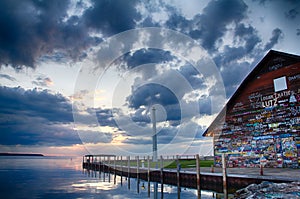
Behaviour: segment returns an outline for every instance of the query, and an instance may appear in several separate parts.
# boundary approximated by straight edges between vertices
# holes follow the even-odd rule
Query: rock
[[[240,199],[261,199],[265,198],[276,199],[282,198],[283,199],[287,198],[288,199],[292,198],[295,199],[300,199],[300,182],[284,183],[274,183],[265,181],[260,184],[252,184],[245,188],[239,190],[234,194],[235,198]]]

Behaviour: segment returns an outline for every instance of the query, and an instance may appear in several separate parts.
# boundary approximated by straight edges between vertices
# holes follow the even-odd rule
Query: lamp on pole
[[[155,162],[155,166],[156,170],[158,168],[157,155],[157,143],[156,126],[156,116],[155,112],[156,110],[154,106],[153,105],[152,112],[152,117],[153,129],[153,133],[152,137],[153,141],[153,162]],[[157,199],[158,197],[158,183],[156,182],[154,182],[154,199]]]
[[[155,112],[156,110],[154,106],[153,105],[152,111],[152,115],[153,131],[152,139],[153,141],[153,162],[157,162],[157,142],[156,127],[156,116]]]

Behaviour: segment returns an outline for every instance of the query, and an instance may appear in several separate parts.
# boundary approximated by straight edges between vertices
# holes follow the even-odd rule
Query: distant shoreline
[[[37,156],[41,157],[45,155],[42,154],[28,153],[0,153],[0,156]]]

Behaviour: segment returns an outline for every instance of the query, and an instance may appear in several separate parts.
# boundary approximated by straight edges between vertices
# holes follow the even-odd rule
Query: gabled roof
[[[268,67],[276,67],[274,60],[278,63],[282,63],[282,66],[286,66],[294,64],[300,62],[300,56],[286,53],[273,50],[270,50],[265,56],[249,74],[240,85],[236,91],[232,96],[225,106],[215,119],[202,135],[205,136],[210,136],[212,135],[208,134],[210,129],[215,129],[213,128],[218,126],[218,121],[220,121],[226,118],[224,118],[226,114],[226,110],[229,109],[234,106],[234,101],[239,97],[241,93],[248,84],[250,82],[261,73],[267,72]],[[273,69],[276,70],[276,68]]]

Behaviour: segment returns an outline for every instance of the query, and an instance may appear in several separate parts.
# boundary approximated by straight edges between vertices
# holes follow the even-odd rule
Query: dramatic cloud
[[[129,107],[136,108],[138,108],[142,106],[148,106],[154,104],[158,104],[167,105],[179,103],[175,95],[167,88],[161,85],[153,84],[148,84],[144,86],[143,86],[138,89],[133,93],[128,100],[129,102]]]
[[[96,98],[96,91],[83,88],[72,95],[75,78],[55,69],[72,65],[67,71],[78,72],[82,60],[93,61],[92,55],[98,51],[101,41],[109,41],[109,37],[127,30],[143,27],[155,27],[168,28],[184,34],[192,38],[201,45],[215,63],[223,80],[227,98],[232,95],[245,77],[270,49],[280,50],[292,53],[299,52],[294,40],[300,35],[299,24],[299,1],[293,0],[284,1],[262,0],[245,1],[231,0],[194,1],[183,3],[179,1],[101,0],[63,0],[42,1],[34,0],[0,0],[0,69],[5,72],[0,74],[1,85],[0,90],[0,126],[1,134],[0,145],[19,145],[68,146],[80,143],[77,133],[72,129],[73,119],[72,111],[77,111],[76,129],[85,142],[95,147],[99,144],[123,144],[136,149],[142,145],[151,145],[151,106],[158,103],[161,115],[157,114],[158,143],[165,146],[176,138],[176,142],[188,143],[194,146],[203,139],[201,135],[215,113],[213,97],[218,89],[213,78],[209,78],[202,74],[182,57],[177,56],[176,48],[182,44],[176,41],[172,47],[175,51],[147,48],[137,49],[144,44],[156,43],[154,36],[140,33],[141,39],[137,41],[130,38],[124,43],[117,41],[117,47],[112,49],[119,53],[121,48],[135,48],[115,59],[110,68],[104,72],[99,85],[107,85]],[[97,78],[90,67],[87,71],[87,80],[81,84],[89,84]],[[111,48],[109,48],[99,60],[103,62],[112,55]],[[94,63],[100,72],[103,68],[101,64]],[[71,101],[66,96],[71,96],[74,105],[72,110]],[[114,90],[114,84],[118,84],[118,90]],[[41,87],[54,90],[41,90]],[[19,70],[26,67],[34,69]],[[90,99],[94,99],[95,107]],[[114,103],[110,104],[111,96]],[[161,47],[165,46],[161,40]],[[196,56],[202,54],[194,52]],[[196,143],[190,143],[195,139]]]
[[[66,98],[59,94],[52,94],[45,90],[40,91],[36,89],[30,90],[25,90],[19,87],[18,88],[0,87],[0,98],[1,104],[0,102],[1,113],[16,114],[31,116],[37,116],[45,119],[51,122],[72,122],[72,108],[70,102]]]
[[[219,1],[211,1],[203,11],[203,14],[195,16],[193,20],[197,28],[194,31],[198,32],[195,34],[192,30],[191,35],[196,39],[201,39],[203,47],[211,51],[217,50],[215,44],[218,40],[222,38],[227,30],[226,26],[232,23],[237,23],[246,17],[247,5],[243,1],[235,0],[221,0]]]
[[[297,16],[298,14],[299,16],[299,12],[295,9],[292,9],[287,12],[285,14],[288,19],[292,19],[292,20],[296,18]]]
[[[143,64],[154,63],[161,63],[171,61],[175,57],[170,54],[172,53],[159,49],[141,49],[131,53],[133,54],[129,53],[125,54],[122,58],[121,61],[126,62],[128,69],[130,69],[134,68]]]
[[[72,58],[79,57],[80,53],[79,51],[85,44],[93,42],[85,40],[88,38],[83,30],[76,25],[71,23],[72,19],[66,23],[62,20],[67,16],[66,12],[68,8],[68,1],[61,1],[57,0],[51,1],[32,1],[26,0],[21,2],[20,1],[0,1],[0,25],[1,29],[0,34],[0,52],[1,60],[0,64],[12,65],[15,68],[21,68],[24,66],[31,67],[35,67],[37,59],[45,55],[51,54],[56,50],[61,50]]]
[[[279,39],[283,37],[283,34],[281,29],[277,28],[272,31],[272,36],[269,41],[265,46],[265,50],[269,50],[269,49],[273,48],[274,45],[278,43]]]
[[[131,29],[135,27],[135,21],[138,21],[141,17],[137,11],[135,7],[137,2],[136,0],[129,1],[117,0],[113,0],[103,1],[93,0],[92,3],[94,5],[86,10],[83,16],[83,20],[87,28],[90,28],[98,30],[104,34],[110,35],[122,32]]]
[[[50,145],[76,144],[79,143],[78,137],[72,129],[67,125],[73,121],[72,114],[72,108],[70,102],[60,94],[51,94],[46,90],[40,91],[36,89],[32,90],[25,90],[19,87],[18,88],[0,87],[0,106],[1,118],[0,122],[1,134],[1,144],[37,144],[46,143]]]
[[[86,56],[85,50],[99,43],[102,39],[98,36],[92,36],[93,30],[101,30],[102,33],[111,35],[134,27],[134,22],[138,16],[134,9],[135,1],[128,2],[120,1],[94,1],[91,7],[85,8],[86,9],[82,16],[73,15],[69,17],[68,13],[70,5],[69,1],[54,0],[52,1],[37,1],[25,0],[21,2],[13,0],[5,0],[0,2],[0,51],[0,65],[10,65],[17,69],[24,67],[36,67],[37,61],[50,59],[56,61],[61,61],[65,59],[70,59],[74,61],[80,60]],[[79,2],[76,7],[83,6]]]

